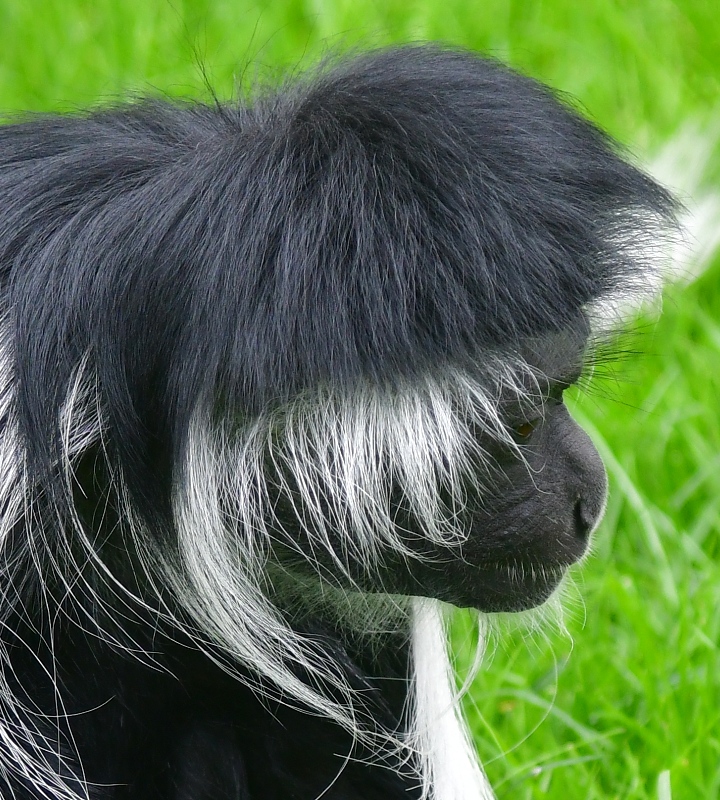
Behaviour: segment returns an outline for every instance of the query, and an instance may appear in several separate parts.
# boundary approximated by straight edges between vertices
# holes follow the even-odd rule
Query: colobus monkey
[[[231,104],[145,100],[68,116],[37,116],[0,127],[0,500],[1,507],[0,796],[20,800],[475,800],[492,797],[458,713],[439,610],[442,602],[489,612],[529,609],[550,597],[568,566],[582,557],[603,509],[607,481],[599,456],[563,406],[563,390],[578,380],[596,345],[623,317],[623,307],[658,290],[657,244],[674,224],[674,200],[619,154],[610,139],[536,82],[470,52],[418,44],[362,54]]]

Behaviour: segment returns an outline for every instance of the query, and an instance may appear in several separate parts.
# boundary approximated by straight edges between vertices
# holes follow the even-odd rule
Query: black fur
[[[211,638],[200,652],[191,613],[148,565],[146,551],[177,558],[174,500],[197,407],[235,427],[325,390],[348,396],[367,385],[391,395],[453,371],[483,382],[488,358],[526,359],[541,375],[542,410],[530,418],[516,398],[496,398],[508,427],[520,431],[539,491],[512,447],[477,433],[494,464],[489,496],[469,494],[470,534],[462,559],[453,567],[422,539],[423,522],[400,496],[389,499],[408,531],[409,549],[433,557],[408,570],[407,559],[387,552],[380,584],[361,565],[353,575],[366,590],[426,595],[488,610],[526,607],[545,600],[567,565],[581,556],[601,510],[605,475],[590,443],[571,423],[561,404],[562,388],[579,377],[593,301],[643,284],[650,271],[640,245],[672,220],[673,202],[661,188],[617,155],[606,136],[537,83],[491,60],[431,45],[372,52],[241,103],[208,105],[150,100],[75,116],[34,118],[0,127],[0,310],[4,351],[3,465],[16,464],[4,491],[2,713],[7,732],[0,746],[0,795],[28,800],[56,797],[38,776],[26,775],[7,739],[31,749],[13,730],[13,715],[67,758],[48,762],[81,795],[97,800],[311,800],[327,788],[326,800],[385,800],[420,797],[418,781],[401,757],[358,743],[336,722],[250,690],[269,683],[241,661],[226,671],[233,657]],[[323,648],[384,730],[403,731],[410,649],[402,632],[368,646],[325,611],[300,611],[292,604],[281,612],[294,629]],[[103,435],[75,420],[69,433],[63,418],[81,364],[96,394],[83,407],[94,410]],[[273,505],[294,543],[308,549],[277,477]],[[509,565],[548,568],[546,577],[512,577]],[[348,548],[340,536],[329,556]]]

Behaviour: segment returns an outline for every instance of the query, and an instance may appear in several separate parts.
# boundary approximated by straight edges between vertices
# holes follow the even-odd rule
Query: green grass
[[[576,578],[577,590],[571,594],[567,622],[572,638],[552,632],[530,636],[506,631],[467,702],[481,754],[501,798],[668,799],[668,769],[673,800],[720,797],[720,263],[717,259],[700,280],[682,291],[670,290],[660,324],[640,326],[625,358],[588,393],[573,400],[574,412],[590,429],[608,464],[613,492],[594,554]],[[225,98],[240,86],[309,64],[329,51],[399,41],[436,38],[486,51],[570,94],[583,110],[641,157],[648,157],[688,123],[719,135],[720,21],[716,0],[372,0],[170,0],[4,0],[0,5],[0,108],[7,111],[75,108],[142,91],[207,97],[207,81]],[[461,665],[472,630],[465,617],[458,617],[455,640]],[[706,189],[720,178],[720,158],[716,152],[705,173]]]

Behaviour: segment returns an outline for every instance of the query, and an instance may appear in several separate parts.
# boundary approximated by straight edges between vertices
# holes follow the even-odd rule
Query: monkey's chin
[[[549,599],[560,585],[566,572],[566,567],[553,567],[553,569],[500,571],[489,580],[479,582],[472,592],[472,596],[465,597],[460,601],[453,604],[463,607],[474,608],[486,613],[513,612],[521,612],[540,606]]]

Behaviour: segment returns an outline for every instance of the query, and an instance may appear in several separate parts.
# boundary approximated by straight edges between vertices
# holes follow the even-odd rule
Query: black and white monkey
[[[485,58],[436,46],[407,46],[360,55],[239,103],[138,102],[76,115],[34,117],[0,127],[0,508],[0,795],[6,800],[476,800],[492,797],[460,717],[444,639],[442,602],[487,612],[523,610],[543,603],[582,554],[603,510],[607,482],[599,455],[563,406],[563,398],[625,306],[657,292],[657,243],[674,224],[674,203],[666,191],[620,157],[607,137],[537,83]]]

